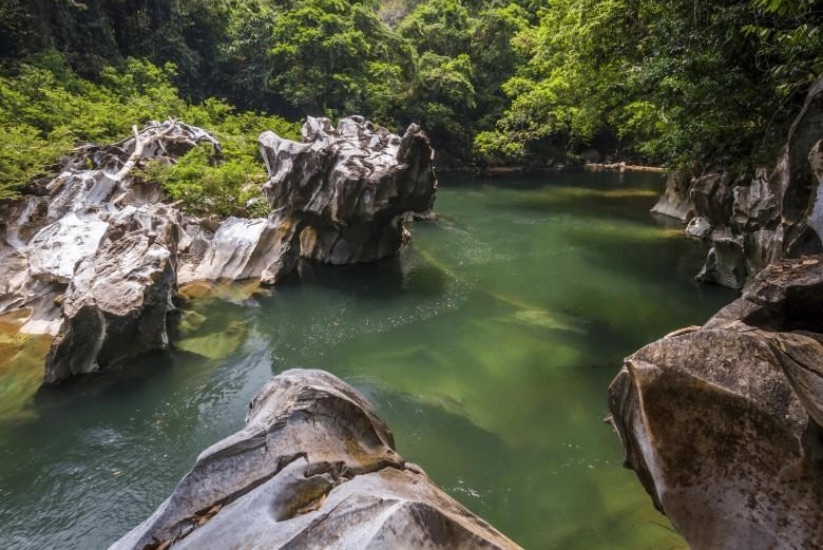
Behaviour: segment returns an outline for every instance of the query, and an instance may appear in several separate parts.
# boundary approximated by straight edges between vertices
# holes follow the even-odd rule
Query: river
[[[0,548],[104,548],[151,513],[170,493],[202,449],[241,428],[248,401],[271,375],[293,367],[323,368],[348,381],[368,397],[393,430],[399,453],[422,466],[443,489],[527,548],[601,549],[686,548],[663,516],[657,513],[632,472],[622,468],[622,449],[607,423],[606,389],[627,354],[678,327],[701,323],[734,296],[729,290],[697,284],[692,278],[705,251],[684,237],[680,228],[652,218],[648,212],[664,182],[659,175],[564,172],[537,176],[484,180],[446,175],[442,177],[436,205],[440,221],[415,223],[412,244],[394,261],[351,267],[308,267],[269,293],[251,293],[249,285],[214,288],[184,314],[174,352],[148,355],[101,375],[20,398],[21,360],[0,372],[0,461]]]

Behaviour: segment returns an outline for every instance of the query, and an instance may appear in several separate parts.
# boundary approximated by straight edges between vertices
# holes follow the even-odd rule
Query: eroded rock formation
[[[823,144],[823,78],[811,88],[804,106],[790,130],[787,142],[773,170],[761,169],[751,179],[739,179],[728,173],[710,173],[699,175],[676,173],[669,178],[664,194],[652,211],[677,218],[689,224],[686,231],[688,235],[709,241],[712,246],[705,265],[698,276],[700,280],[719,283],[734,288],[741,288],[759,270],[776,260],[823,252]]]
[[[302,131],[307,143],[297,144],[266,131],[259,140],[271,177],[264,190],[273,210],[268,217],[255,219],[230,218],[222,222],[195,218],[164,202],[166,197],[159,185],[134,177],[133,169],[147,159],[170,163],[197,144],[210,143],[220,155],[220,145],[207,131],[172,120],[150,124],[124,141],[104,147],[89,146],[78,149],[63,170],[38,196],[30,195],[17,202],[0,205],[0,314],[24,310],[30,313],[21,321],[21,332],[57,336],[47,359],[45,383],[53,383],[151,350],[165,348],[169,342],[167,322],[179,284],[203,280],[259,279],[271,285],[294,269],[300,257],[331,263],[368,262],[396,254],[408,237],[404,224],[407,213],[428,211],[433,205],[436,187],[428,138],[413,124],[402,138],[357,117],[343,119],[335,130],[327,119],[309,119]]]
[[[296,235],[300,257],[336,264],[376,261],[395,254],[408,238],[404,223],[407,212],[426,212],[432,208],[437,184],[432,167],[432,150],[424,133],[415,124],[409,127],[402,138],[359,117],[344,118],[335,129],[327,118],[309,118],[302,130],[303,144],[286,140],[271,132],[264,132],[259,141],[271,177],[263,190],[272,208],[300,228]]]
[[[396,254],[409,237],[405,224],[409,213],[425,213],[433,207],[437,185],[432,165],[433,151],[425,134],[415,124],[409,127],[402,138],[356,116],[341,119],[336,129],[328,119],[309,117],[302,130],[304,142],[300,143],[285,139],[271,132],[262,133],[258,141],[271,179],[262,187],[273,213],[267,219],[244,220],[230,219],[215,229],[192,225],[186,232],[190,236],[180,271],[180,280],[260,278],[270,285],[293,270],[300,258],[334,264],[373,262]]]
[[[823,324],[820,313],[823,302],[823,255],[774,263],[757,275],[742,297],[719,312],[702,327],[692,327],[671,334],[631,355],[609,389],[611,420],[625,447],[627,466],[633,469],[659,509],[665,512],[693,549],[823,548],[820,520],[823,516]]]
[[[168,499],[149,518],[110,547],[117,550],[166,547],[206,549],[211,548],[518,548],[515,544],[436,487],[421,469],[407,462],[395,452],[392,434],[368,402],[349,386],[327,372],[312,370],[289,370],[275,377],[252,399],[244,429],[205,450]]]
[[[51,334],[57,336],[46,361],[45,383],[53,383],[75,374],[94,372],[100,366],[168,345],[167,318],[176,291],[175,272],[181,213],[159,202],[164,196],[159,186],[133,178],[132,169],[142,160],[152,158],[168,161],[204,141],[219,151],[219,144],[206,131],[171,120],[161,123],[151,123],[122,142],[103,147],[91,146],[80,148],[66,164],[63,172],[47,185],[43,194],[5,205],[0,230],[0,262],[7,274],[0,292],[0,314],[25,309],[31,313],[21,326],[21,332]]]

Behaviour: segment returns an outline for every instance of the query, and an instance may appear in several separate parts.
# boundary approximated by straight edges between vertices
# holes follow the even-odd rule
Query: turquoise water
[[[301,279],[292,278],[267,295],[232,286],[195,301],[183,319],[176,351],[146,356],[118,370],[21,399],[23,407],[0,409],[0,548],[104,547],[145,518],[165,499],[202,449],[240,428],[248,401],[271,375],[295,366],[330,370],[365,393],[394,430],[399,452],[424,468],[444,489],[526,548],[685,548],[662,515],[656,513],[632,472],[622,469],[622,450],[604,419],[607,387],[626,354],[678,327],[702,322],[734,295],[717,287],[700,286],[691,280],[704,252],[676,228],[654,221],[647,212],[664,184],[660,176],[566,173],[486,181],[443,176],[436,205],[442,220],[415,224],[412,244],[397,259],[374,265],[332,268],[304,266]],[[3,383],[22,363],[0,370],[0,399],[11,386]]]

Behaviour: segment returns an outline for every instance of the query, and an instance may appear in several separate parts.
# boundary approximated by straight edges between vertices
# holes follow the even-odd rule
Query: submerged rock
[[[791,128],[785,145],[773,170],[759,169],[753,178],[739,178],[727,173],[710,173],[699,175],[676,173],[669,178],[664,194],[652,212],[675,217],[684,222],[700,220],[689,225],[687,235],[710,241],[712,248],[698,279],[740,289],[753,275],[770,263],[783,258],[793,258],[823,252],[823,78],[810,89],[804,106]]]
[[[631,355],[609,389],[611,420],[626,450],[626,465],[634,470],[656,504],[694,549],[773,548],[817,548],[823,546],[820,519],[823,515],[823,325],[819,315],[823,300],[823,255],[811,258],[781,261],[760,272],[742,297],[722,310],[703,326],[677,331]]]
[[[149,518],[112,545],[111,549],[176,548],[413,548],[517,548],[517,545],[441,491],[421,469],[407,462],[395,452],[392,434],[368,402],[348,385],[326,372],[313,370],[289,370],[271,379],[251,401],[244,429],[205,450],[168,499]]]

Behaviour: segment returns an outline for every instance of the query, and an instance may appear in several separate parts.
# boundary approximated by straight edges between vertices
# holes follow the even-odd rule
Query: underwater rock
[[[165,547],[170,544],[175,548],[348,548],[517,548],[517,545],[441,491],[424,472],[397,455],[390,430],[366,400],[350,386],[324,371],[295,369],[273,377],[251,401],[244,429],[205,450],[171,496],[146,520],[110,547],[115,550]]]
[[[820,519],[823,515],[823,322],[818,314],[823,303],[823,256],[774,263],[758,274],[743,296],[716,314],[704,326],[681,330],[645,347],[625,360],[624,366],[609,388],[610,419],[624,445],[626,466],[633,469],[655,503],[694,549],[771,548],[815,548],[823,546]]]

